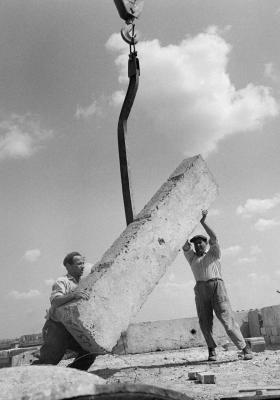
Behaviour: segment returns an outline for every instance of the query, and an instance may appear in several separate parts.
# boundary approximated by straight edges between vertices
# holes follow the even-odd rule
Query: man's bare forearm
[[[216,241],[217,239],[216,235],[212,229],[207,225],[205,221],[207,216],[208,212],[207,210],[202,210],[202,217],[200,221],[201,225],[202,225],[206,232],[209,236],[211,241]]]
[[[64,295],[60,295],[54,298],[51,304],[55,307],[55,308],[63,305],[73,300],[74,300],[75,297],[74,292],[70,292],[70,293]]]
[[[205,230],[208,235],[209,235],[210,239],[210,240],[215,241],[217,240],[217,237],[213,230],[204,222],[201,222],[201,224]]]

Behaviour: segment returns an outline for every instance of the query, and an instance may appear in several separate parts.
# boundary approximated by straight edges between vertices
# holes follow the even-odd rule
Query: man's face
[[[84,262],[85,260],[83,256],[79,256],[77,255],[73,257],[73,261],[72,264],[67,264],[66,268],[67,268],[68,273],[73,276],[76,280],[79,280],[83,273],[84,267]]]
[[[207,247],[207,243],[203,240],[201,239],[197,239],[194,243],[195,251],[198,256],[202,256],[205,252]]]

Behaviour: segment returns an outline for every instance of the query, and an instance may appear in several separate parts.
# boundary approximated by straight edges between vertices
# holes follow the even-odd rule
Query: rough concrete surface
[[[13,367],[0,369],[0,400],[58,400],[87,395],[96,393],[96,385],[101,385],[105,383],[104,379],[89,373],[69,368],[49,366],[23,366],[21,367]]]
[[[204,400],[216,399],[235,394],[242,388],[280,387],[280,348],[272,348],[260,353],[254,353],[253,360],[245,361],[237,356],[241,353],[235,348],[225,352],[221,346],[217,348],[218,357],[217,362],[209,362],[205,361],[208,355],[206,347],[199,347],[180,350],[130,355],[109,355],[99,356],[91,368],[92,373],[106,379],[106,384],[119,383],[127,383],[155,385],[164,388],[181,392],[195,399]],[[216,378],[216,384],[200,384],[188,377],[188,372],[202,372],[214,374]]]
[[[186,239],[199,223],[202,209],[207,209],[217,196],[217,186],[206,164],[199,155],[191,158],[184,160],[143,209],[103,256],[101,260],[93,268],[94,272],[81,281],[80,286],[90,292],[90,299],[73,302],[59,308],[56,314],[70,332],[85,349],[100,354],[111,351],[121,336],[121,332],[126,331],[132,318],[139,310],[147,298],[166,271],[168,266],[173,262]]]

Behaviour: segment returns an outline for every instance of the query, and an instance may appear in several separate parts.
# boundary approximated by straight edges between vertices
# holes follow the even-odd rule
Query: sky
[[[0,339],[41,332],[52,284],[56,278],[65,274],[62,262],[66,253],[76,250],[85,255],[88,265],[96,263],[126,226],[121,189],[117,142],[117,123],[127,84],[128,45],[122,40],[119,32],[123,23],[112,0],[9,0],[0,3],[0,232],[1,275],[0,286]],[[140,18],[135,25],[141,37],[136,47],[141,69],[139,88],[128,122],[127,144],[135,212],[139,212],[184,158],[201,154],[219,186],[219,195],[209,210],[208,223],[217,235],[222,251],[222,272],[234,311],[280,304],[280,246],[279,128],[280,116],[280,5],[278,0],[146,0]],[[179,254],[132,322],[190,317],[196,315],[193,290],[194,278],[183,254]],[[194,233],[203,233],[199,225]]]

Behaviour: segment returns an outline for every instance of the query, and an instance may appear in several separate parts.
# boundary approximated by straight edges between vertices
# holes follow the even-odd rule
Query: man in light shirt
[[[40,354],[39,359],[34,361],[32,365],[45,364],[57,365],[61,361],[67,350],[71,350],[77,353],[76,359],[67,367],[83,370],[87,370],[91,366],[97,355],[88,352],[82,348],[78,342],[74,338],[67,330],[62,323],[57,320],[56,315],[56,309],[61,306],[73,300],[78,300],[80,299],[89,300],[89,293],[85,290],[80,289],[78,285],[84,269],[84,257],[78,252],[70,252],[64,259],[63,263],[67,271],[66,275],[57,279],[52,288],[52,292],[50,297],[51,307],[48,312],[47,319],[43,328],[43,344],[40,350]]]
[[[188,239],[183,247],[184,254],[191,267],[196,283],[194,290],[195,294],[195,300],[200,327],[208,347],[209,355],[208,361],[216,361],[216,353],[215,349],[217,346],[213,338],[212,327],[213,329],[213,310],[223,325],[229,337],[238,349],[242,350],[244,355],[244,359],[248,360],[252,359],[252,353],[249,347],[247,346],[239,326],[235,320],[223,279],[222,279],[220,259],[221,254],[219,245],[215,234],[205,221],[207,216],[207,210],[203,210],[200,222],[206,232],[209,236],[209,250],[206,252],[208,240],[206,236],[202,235],[196,235],[190,241],[194,246],[194,252]]]

